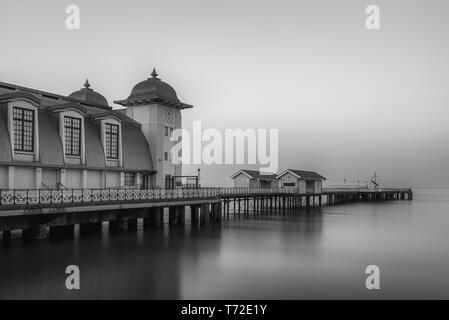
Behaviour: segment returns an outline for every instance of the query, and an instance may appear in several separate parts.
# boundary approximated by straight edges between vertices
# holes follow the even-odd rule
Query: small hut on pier
[[[294,188],[299,189],[299,193],[321,193],[323,183],[326,178],[315,172],[299,170],[292,169],[288,169],[276,176],[279,182],[279,187],[284,188]]]
[[[278,182],[275,174],[261,174],[260,171],[252,170],[244,170],[240,170],[231,177],[234,181],[235,187],[256,188],[278,188]]]

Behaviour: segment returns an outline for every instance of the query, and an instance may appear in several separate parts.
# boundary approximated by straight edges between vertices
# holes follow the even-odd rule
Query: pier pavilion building
[[[276,176],[279,182],[279,188],[294,188],[299,190],[299,193],[322,193],[323,182],[327,179],[316,172],[307,171],[292,169],[287,169]]]
[[[151,77],[135,85],[127,98],[115,102],[125,108],[113,109],[105,97],[92,89],[87,80],[83,88],[65,96],[7,83],[0,82],[0,189],[56,189],[132,187],[136,188],[165,187],[165,183],[172,176],[181,176],[181,165],[174,165],[171,160],[170,150],[175,142],[170,141],[170,134],[177,128],[181,128],[181,110],[193,107],[180,101],[174,89],[159,78],[154,69]]]
[[[323,182],[327,179],[316,172],[292,169],[288,169],[278,174],[262,174],[256,170],[250,170],[242,169],[230,177],[234,180],[235,187],[248,188],[274,188],[297,189],[299,193],[322,193]]]
[[[278,188],[278,182],[275,174],[262,174],[256,170],[248,170],[242,169],[237,172],[231,177],[234,181],[235,187],[256,188]]]

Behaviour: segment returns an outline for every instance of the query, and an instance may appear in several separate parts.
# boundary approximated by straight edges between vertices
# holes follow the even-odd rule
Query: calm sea
[[[46,240],[36,243],[23,243],[16,234],[10,246],[0,248],[0,298],[51,298],[64,299],[91,298],[194,299],[258,299],[361,298],[365,299],[394,298],[449,298],[449,190],[415,190],[415,199],[411,201],[397,201],[381,203],[362,203],[324,207],[290,216],[268,216],[256,219],[231,219],[223,222],[221,226],[195,227],[153,229],[143,231],[140,225],[137,233],[108,234],[106,224],[102,235],[77,237],[70,239]],[[66,265],[78,265],[81,272],[81,291],[68,291],[65,287]],[[380,290],[368,291],[365,287],[365,267],[373,264],[380,268]]]

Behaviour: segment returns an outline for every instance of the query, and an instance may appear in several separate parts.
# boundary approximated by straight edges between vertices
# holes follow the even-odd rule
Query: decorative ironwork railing
[[[250,188],[240,187],[242,188],[236,187],[229,187],[227,188],[219,188],[220,192],[219,191],[220,195],[252,195],[275,194],[298,194],[299,190],[295,188]]]
[[[20,205],[27,206],[31,206],[59,204],[80,204],[87,203],[145,201],[170,200],[183,199],[214,198],[219,196],[219,188],[183,189],[130,189],[122,188],[118,189],[112,188],[104,189],[69,189],[55,190],[47,189],[23,190],[19,189],[13,190],[0,190],[0,205],[5,206]]]
[[[323,188],[322,191],[323,194],[332,193],[359,193],[380,192],[409,192],[412,190],[409,188],[378,188],[374,189],[364,188]]]
[[[240,188],[230,187],[228,188],[205,188],[149,189],[116,188],[94,189],[63,189],[59,190],[45,189],[32,189],[0,190],[0,207],[21,206],[46,206],[70,204],[85,204],[112,203],[148,201],[154,202],[160,200],[171,200],[210,199],[228,196],[269,195],[279,195],[294,194],[299,195],[299,190],[294,188]],[[367,192],[367,189],[323,189],[322,194],[337,192]],[[382,192],[405,192],[410,191],[410,189],[382,189]],[[309,192],[301,195],[310,195]]]

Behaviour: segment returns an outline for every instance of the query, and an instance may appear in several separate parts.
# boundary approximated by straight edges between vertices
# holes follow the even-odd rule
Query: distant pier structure
[[[80,234],[101,231],[104,222],[109,223],[109,231],[137,230],[138,220],[142,220],[144,228],[161,227],[167,222],[172,227],[186,224],[186,212],[190,212],[191,225],[206,225],[210,223],[218,223],[231,217],[288,214],[324,205],[334,205],[366,201],[413,200],[413,193],[411,189],[384,189],[380,190],[358,189],[322,189],[320,193],[311,192],[300,193],[298,189],[287,188],[189,188],[167,189],[120,189],[109,188],[103,189],[25,190],[0,190],[0,229],[4,241],[8,242],[11,238],[11,231],[21,229],[25,238],[38,239],[53,235],[74,235],[75,225],[79,225]]]

